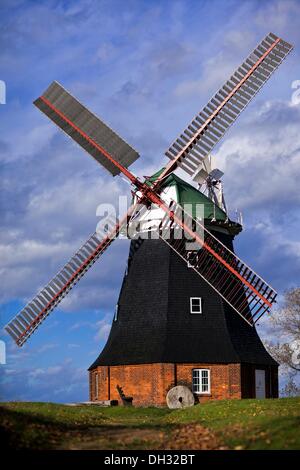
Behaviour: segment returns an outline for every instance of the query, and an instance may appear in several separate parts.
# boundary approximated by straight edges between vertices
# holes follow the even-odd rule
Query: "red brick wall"
[[[117,390],[117,385],[121,386],[125,395],[133,397],[133,404],[137,406],[153,405],[162,406],[166,404],[165,399],[166,391],[170,383],[172,383],[174,372],[174,366],[171,364],[148,364],[144,365],[116,366],[111,366],[111,399],[118,399],[120,402],[120,397]]]
[[[95,390],[96,382],[95,375],[98,374],[98,400],[109,400],[110,385],[109,374],[109,367],[99,367],[90,372],[90,400],[93,401],[97,399],[97,395]]]
[[[210,400],[237,398],[241,398],[240,373],[240,364],[212,364],[177,364],[177,384],[185,384],[190,388],[192,388],[192,368],[205,368],[210,369],[211,391],[210,395],[197,395],[198,400],[202,402]]]
[[[233,398],[241,398],[240,369],[240,364],[215,364],[211,365],[207,364],[144,364],[146,365],[101,366],[90,372],[90,399],[95,401],[95,381],[94,374],[98,373],[99,379],[98,400],[119,400],[120,405],[122,403],[117,389],[117,385],[121,386],[125,395],[133,397],[133,404],[137,406],[166,406],[166,395],[169,389],[177,384],[183,384],[192,389],[192,368],[209,368],[211,372],[211,391],[210,395],[197,395],[197,399],[201,402],[211,400]]]

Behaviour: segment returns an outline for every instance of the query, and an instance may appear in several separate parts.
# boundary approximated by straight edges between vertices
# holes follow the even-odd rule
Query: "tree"
[[[284,299],[282,306],[275,311],[271,318],[273,329],[272,333],[276,336],[277,341],[267,343],[267,347],[274,358],[281,366],[288,379],[286,385],[282,391],[284,395],[292,396],[295,395],[300,395],[300,386],[296,384],[300,376],[300,287],[290,289],[285,292]]]

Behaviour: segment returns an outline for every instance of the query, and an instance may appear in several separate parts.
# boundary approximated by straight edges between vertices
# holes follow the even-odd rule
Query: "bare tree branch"
[[[285,294],[283,306],[275,311],[271,319],[277,339],[277,343],[271,342],[267,343],[266,346],[270,353],[281,366],[285,368],[288,374],[289,378],[285,388],[286,394],[300,393],[299,389],[293,380],[300,372],[300,287],[288,290]]]

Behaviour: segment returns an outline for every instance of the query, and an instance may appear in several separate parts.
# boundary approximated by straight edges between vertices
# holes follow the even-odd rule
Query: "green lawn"
[[[246,400],[235,400],[217,401],[183,410],[178,411],[175,416],[171,415],[167,418],[171,421],[174,419],[177,423],[198,422],[216,432],[230,448],[241,447],[247,449],[300,449],[300,397],[295,398],[290,398],[259,400],[252,399]]]
[[[244,400],[218,401],[199,405],[183,410],[170,410],[166,408],[150,408],[116,407],[106,408],[82,406],[76,407],[47,403],[2,403],[0,409],[1,442],[13,448],[48,449],[145,449],[183,448],[187,449],[206,448],[257,449],[300,449],[300,398],[285,398],[274,400]]]

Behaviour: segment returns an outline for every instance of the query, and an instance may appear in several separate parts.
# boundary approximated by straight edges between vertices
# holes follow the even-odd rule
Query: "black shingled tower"
[[[132,240],[127,273],[125,274],[118,302],[118,311],[105,347],[90,369],[102,365],[140,364],[147,363],[200,363],[241,363],[269,365],[277,364],[266,351],[254,327],[249,325],[203,280],[179,258],[171,248],[161,240],[144,240],[139,243]],[[190,315],[189,297],[202,297],[203,315]]]
[[[160,363],[215,363],[222,364],[235,363],[273,367],[278,365],[264,347],[254,326],[249,325],[201,278],[162,240],[138,240],[131,241],[128,265],[119,296],[117,312],[106,345],[95,362],[90,366],[89,371],[99,366]],[[219,220],[215,222],[205,219],[205,226],[233,251],[233,238],[241,230],[241,226],[231,221],[227,222]],[[190,315],[190,297],[202,297],[203,312],[201,315]],[[197,191],[206,205],[206,215],[208,206],[213,202]],[[187,183],[173,175],[173,180],[187,188]],[[193,192],[197,190],[188,185]]]

